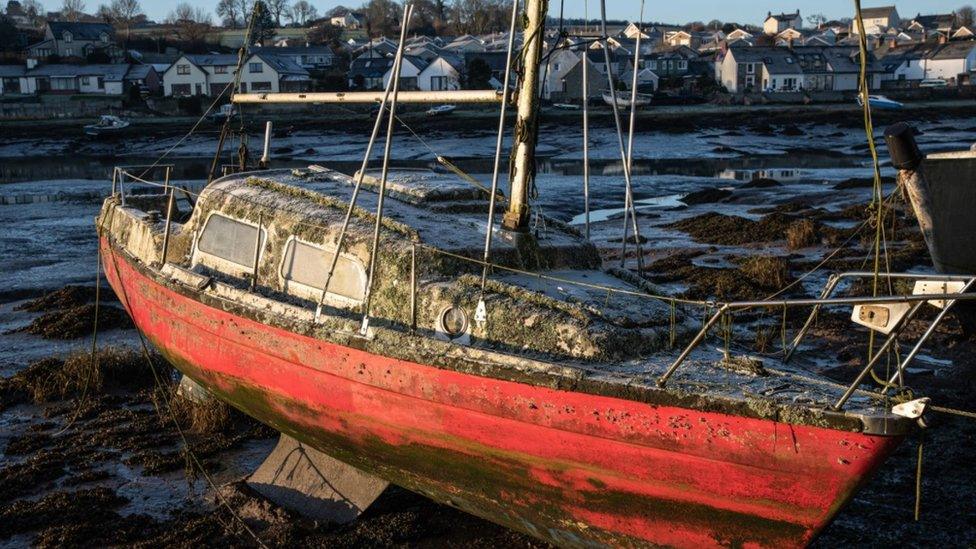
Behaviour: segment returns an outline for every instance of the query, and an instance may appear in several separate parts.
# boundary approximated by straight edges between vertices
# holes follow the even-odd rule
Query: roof
[[[968,41],[963,42],[951,42],[946,44],[942,44],[938,47],[932,50],[927,57],[934,60],[964,59],[969,56],[976,46],[976,42]]]
[[[371,57],[362,56],[352,61],[348,73],[348,78],[353,78],[357,76],[362,76],[366,78],[375,78],[382,77],[393,65],[394,59],[386,57]]]
[[[238,62],[238,54],[186,54],[182,57],[199,67],[210,66],[235,66]]]
[[[131,65],[124,78],[129,80],[136,79],[146,79],[150,73],[155,70],[152,65],[142,64],[137,64],[135,65]]]
[[[931,28],[937,28],[952,27],[955,21],[956,17],[954,13],[950,13],[946,14],[917,15],[912,21],[917,23],[928,29]]]
[[[251,58],[257,57],[267,64],[280,75],[287,75],[308,76],[309,72],[299,65],[290,55],[283,53],[277,53],[270,51],[279,48],[262,48],[254,53]]]
[[[798,9],[795,13],[785,13],[773,14],[769,11],[766,20],[773,19],[779,21],[787,21],[792,20],[797,18],[801,15]]]
[[[105,81],[122,81],[129,69],[131,65],[127,64],[101,64],[85,65],[63,64],[40,65],[34,69],[27,71],[27,76],[65,77],[66,78],[84,76],[96,76],[103,77]]]
[[[26,67],[22,65],[0,65],[0,77],[12,77],[23,76],[26,72]]]
[[[869,19],[889,17],[892,13],[896,12],[896,6],[883,6],[881,7],[862,8],[861,13],[862,19]]]
[[[470,51],[464,53],[463,57],[465,65],[470,64],[472,60],[477,59],[485,61],[494,72],[502,72],[506,69],[507,52],[501,51],[490,51],[482,52]]]
[[[55,37],[60,37],[65,31],[70,32],[74,40],[83,40],[96,41],[101,39],[101,34],[104,33],[114,37],[114,29],[110,24],[104,23],[75,22],[61,21],[48,21],[48,26]]]
[[[298,46],[276,47],[269,46],[262,48],[256,47],[252,50],[255,54],[264,51],[275,54],[296,55],[305,55],[309,54],[316,55],[335,55],[331,47],[327,45],[311,45],[309,46]]]

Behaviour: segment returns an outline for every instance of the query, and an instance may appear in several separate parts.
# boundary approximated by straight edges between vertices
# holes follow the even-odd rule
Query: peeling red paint
[[[737,545],[801,546],[823,528],[860,483],[901,440],[802,425],[787,425],[789,439],[776,421],[650,404],[476,376],[375,355],[278,329],[210,307],[155,282],[103,242],[107,277],[127,306],[137,326],[180,368],[244,411],[354,465],[501,523],[568,546],[588,542],[696,547]]]

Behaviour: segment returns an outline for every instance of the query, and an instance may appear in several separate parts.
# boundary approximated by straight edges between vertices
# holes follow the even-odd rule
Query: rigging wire
[[[645,2],[641,0],[639,22],[634,54],[630,112],[628,141],[626,158],[627,170],[632,175],[634,139],[637,105],[637,90],[640,54]],[[621,244],[621,260],[625,261],[627,248],[628,228],[628,218],[632,215],[634,223],[634,236],[638,254],[638,271],[642,273],[642,253],[640,247],[640,237],[636,215],[636,210],[631,192],[627,192],[625,198],[623,226],[623,236]]]
[[[519,0],[513,0],[506,64],[506,68],[503,81],[503,91],[502,100],[499,111],[499,117],[492,177],[489,195],[489,204],[483,255],[484,266],[482,272],[480,287],[480,294],[476,314],[476,318],[483,322],[486,318],[484,297],[488,274],[494,228],[494,220],[501,166],[502,151],[504,144],[506,110],[509,98],[515,33],[518,16]]]

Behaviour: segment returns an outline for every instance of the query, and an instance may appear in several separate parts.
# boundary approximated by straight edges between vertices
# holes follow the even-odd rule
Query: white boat
[[[616,101],[619,108],[629,108],[631,104],[631,92],[627,91],[621,91],[616,94]],[[643,107],[649,105],[652,100],[652,95],[637,93],[635,102],[637,107]],[[603,99],[606,104],[612,106],[613,104],[613,95],[608,91],[603,92]]]
[[[579,105],[564,103],[554,103],[553,106],[554,108],[562,110],[581,110]]]
[[[113,115],[102,115],[97,123],[84,126],[84,134],[96,137],[115,134],[129,126],[129,122]]]
[[[237,110],[233,104],[229,103],[221,106],[209,115],[209,118],[216,123],[222,123],[236,114]]]
[[[456,105],[448,104],[433,107],[425,112],[429,116],[437,116],[449,114],[456,110]]]
[[[904,104],[881,95],[869,95],[869,103],[872,108],[897,110],[904,107]],[[859,106],[863,106],[863,99],[859,94],[857,97],[857,102]]]

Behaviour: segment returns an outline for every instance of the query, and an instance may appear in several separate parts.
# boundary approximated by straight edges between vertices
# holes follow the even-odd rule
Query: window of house
[[[560,69],[560,63],[554,63],[553,67],[554,69],[554,71],[558,72]]]
[[[215,213],[209,216],[197,243],[197,250],[202,253],[238,266],[249,269],[253,267],[254,252],[258,237],[258,227]],[[266,235],[262,230],[261,241],[262,248]]]
[[[227,72],[228,67],[226,66],[222,66],[218,65],[214,67],[214,73],[217,74],[226,74]]]
[[[329,267],[334,259],[334,250],[328,250],[292,238],[287,242],[279,274],[287,292],[300,295],[316,300],[324,287]],[[328,295],[357,303],[364,299],[366,280],[365,268],[358,260],[351,256],[340,254],[332,277],[329,283]]]
[[[650,60],[649,63],[649,68],[652,70],[656,70],[657,68],[657,61],[655,60]]]
[[[190,66],[187,64],[178,64],[177,67],[177,74],[180,75],[189,75],[190,73]]]
[[[263,64],[259,62],[252,62],[254,63],[249,63],[249,72],[252,73],[262,73],[263,71]]]
[[[251,82],[251,91],[272,91],[272,85],[270,81],[259,81],[257,82]]]
[[[71,57],[74,55],[73,48],[69,48],[66,48],[65,53],[67,57]]]
[[[687,61],[683,60],[679,60],[681,61],[678,61],[678,69],[681,70],[687,70],[688,66],[688,65]]]
[[[52,77],[51,80],[51,89],[54,90],[66,91],[73,90],[77,89],[76,80],[70,77]]]
[[[746,73],[749,74],[754,74],[755,72],[755,63],[749,63],[747,64],[746,65]]]
[[[190,95],[191,89],[190,84],[172,84],[171,89],[171,94],[174,96],[186,96]]]
[[[81,77],[81,84],[86,86],[89,85],[90,85],[90,77],[86,76],[82,76],[84,77]]]
[[[69,43],[73,42],[73,35],[69,32],[65,32],[63,35],[63,40],[65,43]]]
[[[448,89],[447,86],[447,77],[443,76],[434,76],[430,78],[431,86],[431,90],[436,91],[444,90]]]
[[[108,35],[106,33],[102,33],[100,36],[100,39],[102,43],[108,43],[108,39],[109,39]]]

